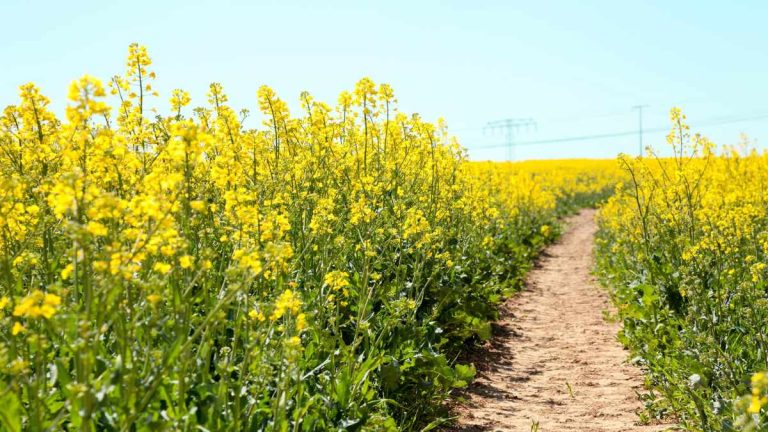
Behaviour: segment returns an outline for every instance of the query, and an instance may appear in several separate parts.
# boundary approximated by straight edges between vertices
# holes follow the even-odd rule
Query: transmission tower
[[[505,140],[505,145],[507,148],[507,160],[512,160],[514,155],[513,149],[515,144],[515,137],[517,132],[524,129],[526,131],[537,127],[536,122],[531,118],[509,118],[487,123],[485,129],[492,132],[499,131],[503,133]]]

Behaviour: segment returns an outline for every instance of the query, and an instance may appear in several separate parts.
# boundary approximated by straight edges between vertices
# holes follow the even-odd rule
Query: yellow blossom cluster
[[[49,319],[55,315],[57,311],[57,307],[61,304],[61,298],[57,295],[49,293],[44,293],[39,290],[35,290],[20,301],[13,309],[13,316],[18,317],[23,317],[34,318],[43,317]]]
[[[300,299],[296,296],[292,290],[288,289],[283,292],[276,300],[274,309],[269,318],[273,321],[280,319],[287,313],[294,315],[298,314],[302,303]]]

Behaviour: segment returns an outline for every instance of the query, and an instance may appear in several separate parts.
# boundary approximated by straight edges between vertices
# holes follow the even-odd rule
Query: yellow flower
[[[40,315],[41,315],[47,319],[49,319],[55,315],[56,311],[56,309],[49,305],[45,304],[41,306],[40,307]]]
[[[26,330],[24,326],[20,323],[19,322],[15,322],[12,328],[11,332],[14,336],[25,331]]]
[[[57,295],[49,293],[45,294],[39,290],[35,290],[17,304],[13,311],[13,316],[20,317],[27,317],[34,318],[43,317],[48,319],[54,316],[57,312],[57,308],[61,303],[61,298]]]
[[[204,212],[206,208],[206,203],[203,201],[199,200],[195,200],[190,202],[190,207],[194,210],[198,212]]]
[[[146,298],[148,302],[154,306],[162,300],[162,298],[160,295],[156,294],[151,294],[146,297]]]
[[[758,414],[760,411],[762,407],[761,400],[762,399],[758,396],[753,395],[751,398],[750,404],[748,408],[747,409],[748,412],[752,414]]]
[[[338,291],[346,287],[350,286],[349,278],[349,274],[347,272],[339,271],[331,271],[325,275],[324,280],[324,284],[330,287],[334,291]]]
[[[254,274],[260,274],[263,269],[263,265],[258,252],[252,252],[248,253],[241,249],[237,249],[233,254],[233,259],[239,262],[239,264],[242,268],[250,270]]]
[[[108,235],[108,230],[106,226],[99,222],[95,221],[89,221],[86,225],[86,230],[91,234],[98,237],[102,237]]]
[[[300,313],[297,315],[296,322],[296,329],[300,332],[306,329],[307,324],[306,320],[306,316],[304,313]]]
[[[74,265],[70,263],[61,270],[60,275],[63,280],[68,280],[71,276],[74,270]]]
[[[286,345],[291,348],[297,348],[301,347],[301,341],[300,337],[296,336],[293,336],[287,340]]]
[[[262,322],[266,320],[266,319],[265,315],[260,311],[255,309],[250,311],[248,315],[251,319],[256,320],[260,322]]]
[[[280,319],[286,312],[290,312],[294,315],[298,313],[302,303],[300,299],[296,297],[292,290],[288,289],[281,294],[276,301],[274,310],[270,317],[272,321]]]
[[[54,306],[59,306],[61,303],[61,299],[62,298],[57,295],[50,293],[46,293],[43,300],[45,304],[45,305]]]
[[[189,93],[183,90],[177,89],[172,90],[172,96],[170,100],[171,105],[173,111],[178,112],[182,107],[186,106],[190,103],[191,99]]]
[[[153,265],[153,270],[164,275],[169,273],[172,269],[172,265],[167,263],[162,262],[158,262]]]
[[[192,267],[194,258],[189,255],[185,255],[179,258],[179,260],[180,265],[183,269],[187,269],[191,267]]]
[[[92,262],[92,264],[93,270],[97,272],[103,272],[107,270],[109,266],[107,262],[102,260],[96,260]]]

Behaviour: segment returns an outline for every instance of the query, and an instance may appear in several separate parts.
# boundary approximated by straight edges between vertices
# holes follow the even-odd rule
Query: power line
[[[541,140],[519,141],[514,143],[515,146],[527,145],[548,144],[567,142],[591,140],[612,138],[630,136],[639,134],[637,130],[587,135]],[[758,120],[768,119],[768,114],[763,114],[754,116],[717,120],[713,120],[697,123],[691,126],[699,127],[716,126],[728,124]],[[647,134],[650,133],[669,132],[670,127],[658,127],[656,128],[643,129],[643,133]],[[503,144],[499,144],[482,146],[469,146],[470,149],[488,149],[506,147],[507,143]]]
[[[553,117],[545,117],[537,116],[537,123],[546,125],[568,123],[612,117],[627,117],[632,113],[625,111],[614,111],[610,112],[604,111],[603,112],[584,115],[585,114],[577,114]],[[686,107],[716,102],[706,99],[683,99],[681,100],[675,100],[674,103],[660,103],[660,105],[665,105]],[[487,126],[474,126],[469,125],[450,129],[454,132],[486,130]],[[648,107],[648,105],[643,105],[643,107]]]
[[[643,125],[642,121],[643,117],[643,108],[648,107],[648,105],[636,105],[632,107],[632,108],[638,111],[638,129],[639,147],[639,151],[638,155],[641,156],[643,155]]]
[[[606,113],[581,116],[573,116],[559,117],[539,119],[536,123],[555,124],[570,123],[603,118],[614,117],[627,116],[628,112],[614,112],[612,113]],[[474,126],[466,126],[450,129],[454,132],[488,130],[488,125],[480,127]]]

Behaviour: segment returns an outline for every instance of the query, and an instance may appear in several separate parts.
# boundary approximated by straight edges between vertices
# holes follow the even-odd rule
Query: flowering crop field
[[[768,378],[761,371],[768,367],[766,332],[768,320],[768,198],[768,154],[732,150],[716,156],[710,142],[698,135],[691,135],[684,116],[677,110],[671,110],[673,129],[667,140],[675,151],[674,158],[623,158],[619,161],[629,175],[629,179],[601,210],[598,244],[598,263],[603,280],[612,287],[624,326],[621,338],[633,351],[635,358],[648,372],[647,382],[653,391],[647,401],[651,413],[669,413],[688,429],[697,431],[768,430]]]
[[[608,197],[622,173],[614,161],[471,163],[441,120],[435,124],[398,112],[392,89],[363,78],[332,107],[302,92],[298,116],[268,87],[260,87],[257,98],[264,125],[256,130],[242,126],[248,111],[235,112],[220,84],[210,85],[207,106],[191,109],[189,93],[173,90],[168,114],[160,114],[163,103],[153,88],[156,78],[146,48],[131,44],[125,73],[106,82],[86,75],[71,84],[64,119],[58,118],[37,86],[22,85],[18,105],[7,106],[0,117],[0,429],[9,431],[304,430],[385,430],[430,428],[449,392],[473,379],[474,367],[453,361],[468,341],[487,338],[500,301],[518,287],[536,252],[558,235],[558,216]],[[759,189],[732,185],[732,193],[757,194]],[[751,265],[719,276],[737,277]],[[759,277],[744,293],[751,293],[762,283]]]

